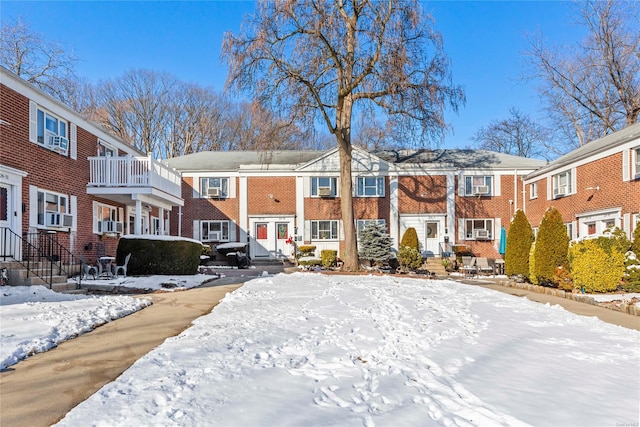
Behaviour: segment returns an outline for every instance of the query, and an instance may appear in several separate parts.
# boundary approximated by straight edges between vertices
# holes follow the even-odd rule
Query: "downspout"
[[[179,206],[178,219],[178,228],[177,235],[180,237],[182,237],[182,215],[182,206]]]
[[[513,214],[514,212],[514,215],[518,208],[517,196],[518,192],[518,184],[517,180],[518,176],[517,173],[517,169],[514,169],[514,207]]]

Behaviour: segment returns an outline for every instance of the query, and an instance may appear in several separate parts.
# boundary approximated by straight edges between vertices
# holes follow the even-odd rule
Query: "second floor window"
[[[61,152],[66,154],[68,149],[68,143],[67,122],[55,116],[48,112],[38,108],[36,116],[37,122],[37,140],[39,144],[41,144],[50,149]]]
[[[490,196],[492,193],[492,176],[464,176],[465,182],[465,196]]]
[[[633,153],[634,161],[634,175],[636,179],[640,179],[640,147],[634,149]]]
[[[311,177],[311,196],[316,197],[337,197],[337,177]]]
[[[338,220],[325,220],[323,221],[311,221],[311,239],[316,240],[320,239],[327,240],[338,240]]]
[[[228,188],[229,180],[228,178],[214,177],[210,177],[208,178],[201,178],[201,197],[225,198],[228,197]]]
[[[571,182],[572,179],[570,171],[566,171],[552,176],[553,190],[553,198],[562,197],[571,194],[572,191]]]
[[[538,183],[536,182],[530,184],[530,199],[536,199],[538,196]]]
[[[384,197],[385,194],[384,189],[384,177],[357,177],[357,191],[356,193],[358,197]]]

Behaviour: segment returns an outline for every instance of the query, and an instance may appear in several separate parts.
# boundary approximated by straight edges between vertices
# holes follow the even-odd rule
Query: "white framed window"
[[[567,223],[565,223],[567,234],[570,240],[574,239],[573,238],[573,223],[569,222]]]
[[[39,189],[37,192],[37,225],[47,227],[59,228],[66,227],[71,227],[73,223],[73,217],[70,213],[69,196],[62,194]]]
[[[578,221],[578,235],[587,238],[602,236],[607,229],[611,229],[622,226],[621,213],[620,209],[613,209],[587,213],[579,216]]]
[[[110,157],[116,156],[116,149],[113,148],[103,141],[99,139],[98,142],[98,146],[97,155],[100,156],[112,156]]]
[[[493,240],[493,219],[466,219],[464,223],[465,225],[465,240]]]
[[[38,144],[50,149],[66,155],[69,147],[68,122],[45,110],[37,106],[36,121],[36,137]]]
[[[572,172],[570,170],[552,176],[552,182],[553,198],[557,198],[565,196],[570,194],[573,192],[572,183]]]
[[[338,193],[337,190],[337,177],[311,177],[311,197],[336,197]]]
[[[212,220],[210,221],[201,221],[200,223],[201,233],[200,238],[202,242],[229,242],[229,221],[225,220]]]
[[[223,177],[205,177],[200,179],[200,191],[201,197],[226,198],[229,196],[229,178]]]
[[[536,182],[530,184],[530,199],[537,199],[538,197],[538,183]]]
[[[151,234],[155,235],[159,235],[160,233],[160,218],[155,216],[151,216]]]
[[[633,158],[632,167],[633,165],[633,177],[635,177],[635,179],[640,179],[640,147],[636,147],[632,152]]]
[[[93,207],[93,231],[98,234],[109,233],[123,233],[123,215],[119,213],[122,210],[117,207],[98,202],[94,202]]]
[[[311,240],[338,240],[338,220],[312,220],[311,223]]]
[[[464,176],[464,196],[490,196],[493,194],[493,190],[492,185],[493,181],[492,176],[483,176]]]
[[[365,220],[358,220],[356,221],[357,231],[357,237],[359,240],[361,231],[370,224],[376,224],[382,226],[386,228],[386,221],[383,219],[367,219]]]
[[[385,193],[384,188],[384,177],[357,177],[356,189],[356,193],[357,197],[384,197]]]

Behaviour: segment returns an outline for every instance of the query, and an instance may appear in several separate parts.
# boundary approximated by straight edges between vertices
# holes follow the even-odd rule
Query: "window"
[[[358,197],[384,197],[384,177],[358,177],[357,180],[357,193],[356,193]]]
[[[538,196],[538,183],[536,182],[530,184],[530,199],[536,199]]]
[[[634,170],[634,175],[636,179],[640,179],[640,147],[633,149],[633,156],[634,160],[633,164]]]
[[[492,176],[464,176],[465,188],[465,196],[490,196],[492,193]]]
[[[94,215],[93,219],[94,223],[93,226],[94,232],[99,234],[106,233],[123,233],[123,218],[118,218],[118,209],[117,207],[100,203],[94,201]],[[133,229],[129,231],[133,234]]]
[[[567,171],[553,176],[552,180],[553,184],[553,197],[556,198],[571,194],[572,190],[571,181],[571,171]]]
[[[595,235],[596,233],[596,224],[594,223],[588,223],[587,226],[587,235]]]
[[[311,196],[316,197],[337,197],[337,177],[311,177]]]
[[[203,242],[212,241],[218,242],[225,241],[229,241],[229,221],[201,221],[201,239]]]
[[[574,239],[573,238],[573,225],[570,221],[569,223],[565,223],[567,234],[570,240]]]
[[[207,178],[201,178],[201,197],[215,197],[224,198],[228,197],[228,190],[229,178],[212,177]]]
[[[493,240],[493,219],[466,219],[465,222],[465,236],[466,240]]]
[[[50,149],[66,154],[68,149],[68,145],[67,122],[55,116],[50,113],[38,108],[36,115],[37,142],[42,145]]]
[[[98,156],[112,156],[112,157],[116,155],[116,150],[112,148],[102,141],[100,139],[98,142]]]
[[[161,218],[152,216],[151,219],[151,234],[158,235],[160,234],[160,219]]]
[[[357,238],[359,239],[361,231],[370,224],[376,224],[380,225],[384,227],[386,226],[386,223],[384,219],[369,219],[365,220],[358,220],[356,221],[357,229]]]
[[[68,196],[41,190],[38,190],[37,195],[37,224],[46,227],[72,227],[72,216],[68,214],[70,212]]]
[[[338,239],[338,220],[325,220],[323,221],[311,221],[311,239],[336,240]]]

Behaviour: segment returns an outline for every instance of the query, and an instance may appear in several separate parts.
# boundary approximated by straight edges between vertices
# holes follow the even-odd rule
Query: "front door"
[[[269,223],[265,222],[256,222],[254,227],[255,227],[254,233],[256,245],[252,254],[252,257],[269,257],[269,242],[270,238],[269,233]]]
[[[276,223],[276,258],[288,258],[290,250],[290,245],[286,243],[286,242],[289,237],[289,223]]]
[[[7,257],[13,257],[10,246],[11,238],[11,233],[8,231],[12,229],[12,218],[11,214],[13,210],[11,205],[12,201],[11,186],[4,184],[0,184],[0,258]]]
[[[425,223],[425,251],[427,256],[440,256],[440,249],[439,245],[440,241],[439,230],[439,222],[435,221],[429,221]]]

